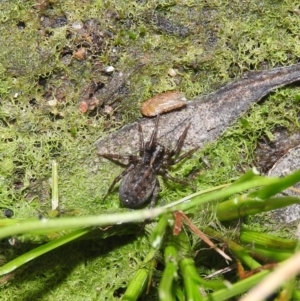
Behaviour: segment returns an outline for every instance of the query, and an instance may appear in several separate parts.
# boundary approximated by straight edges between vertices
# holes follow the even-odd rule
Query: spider
[[[121,181],[119,188],[119,196],[121,204],[125,207],[135,209],[149,203],[151,209],[154,205],[159,192],[160,186],[156,175],[160,175],[165,178],[184,185],[188,184],[186,181],[172,177],[168,172],[169,167],[178,163],[194,153],[199,147],[194,148],[187,152],[179,156],[178,156],[184,143],[190,124],[187,124],[182,133],[177,141],[175,148],[171,150],[167,149],[162,145],[157,142],[157,138],[159,119],[159,114],[156,119],[155,126],[149,141],[144,144],[143,132],[140,124],[137,125],[139,136],[139,156],[131,155],[124,156],[116,154],[111,154],[99,153],[98,155],[107,159],[113,162],[127,167],[123,172],[114,179],[104,198],[112,191],[117,182]],[[128,160],[127,164],[122,163],[122,160]]]

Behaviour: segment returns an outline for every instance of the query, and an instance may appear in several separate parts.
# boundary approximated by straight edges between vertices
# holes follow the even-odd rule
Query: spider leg
[[[150,203],[149,208],[149,209],[153,208],[157,199],[160,188],[160,185],[158,180],[156,178],[156,183],[152,194]]]
[[[155,126],[150,139],[146,146],[147,146],[148,149],[150,149],[154,147],[156,145],[157,141],[158,126],[159,120],[159,115],[157,115],[156,122],[155,121]]]
[[[124,156],[116,154],[104,154],[98,153],[99,156],[107,159],[115,163],[124,167],[125,165],[125,167],[132,163],[135,163],[139,161],[139,159],[137,156],[131,155],[124,155]],[[127,161],[127,163],[122,162],[122,160]]]
[[[174,182],[176,182],[182,185],[186,185],[189,186],[190,184],[189,182],[183,179],[179,179],[174,177],[169,174],[167,170],[160,170],[159,173],[161,175],[165,178]]]
[[[184,186],[185,184],[185,186],[189,186],[193,191],[197,191],[196,186],[192,185],[191,184],[191,183],[183,179],[179,179],[171,176],[168,172],[169,171],[163,170],[158,174],[160,174],[165,178],[174,182],[176,182]]]
[[[196,147],[192,149],[179,156],[179,157],[175,159],[171,158],[169,164],[170,165],[174,165],[178,163],[191,155],[199,149],[199,147]]]
[[[108,190],[103,199],[105,199],[112,191],[117,182],[118,182],[129,172],[134,168],[134,165],[133,164],[131,165],[125,170],[114,179]]]
[[[183,145],[185,139],[188,131],[190,127],[191,124],[189,122],[180,136],[177,141],[177,143],[175,147],[170,153],[170,157],[174,157],[172,156],[179,154]]]

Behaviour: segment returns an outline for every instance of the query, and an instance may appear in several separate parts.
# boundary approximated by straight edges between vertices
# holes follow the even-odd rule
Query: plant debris
[[[170,91],[156,95],[153,97],[144,102],[141,107],[141,112],[144,116],[149,117],[153,117],[159,115],[157,114],[162,114],[175,110],[182,108],[186,106],[186,99],[182,93],[178,91]]]

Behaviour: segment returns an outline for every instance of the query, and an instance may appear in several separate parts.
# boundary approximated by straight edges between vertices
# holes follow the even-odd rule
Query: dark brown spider
[[[195,148],[179,156],[182,147],[189,128],[191,124],[187,124],[184,130],[180,136],[173,150],[169,150],[157,142],[157,138],[159,118],[159,115],[156,120],[155,127],[148,142],[144,143],[143,132],[140,124],[138,124],[139,142],[139,156],[130,155],[124,156],[113,154],[97,154],[100,156],[110,160],[118,164],[127,166],[127,168],[118,176],[114,179],[105,197],[112,191],[116,183],[122,179],[119,188],[119,194],[120,200],[123,206],[129,208],[137,208],[142,206],[146,203],[150,202],[150,207],[153,207],[159,192],[159,182],[156,175],[160,175],[168,179],[182,184],[187,185],[186,181],[172,177],[167,170],[170,166],[175,165],[195,152],[199,148]],[[121,160],[127,160],[129,164],[124,164]]]

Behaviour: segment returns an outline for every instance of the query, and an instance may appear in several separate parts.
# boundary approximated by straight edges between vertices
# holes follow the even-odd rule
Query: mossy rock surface
[[[171,90],[181,90],[188,99],[211,92],[228,82],[240,78],[244,72],[265,69],[299,62],[300,54],[299,29],[299,4],[295,1],[207,1],[72,1],[1,1],[0,8],[0,178],[1,208],[13,208],[15,218],[25,219],[48,215],[51,208],[51,162],[57,160],[59,179],[59,202],[62,215],[85,215],[121,211],[116,191],[104,202],[103,197],[112,180],[122,169],[110,163],[99,164],[94,143],[97,139],[140,117],[140,103],[156,94]],[[3,280],[1,300],[118,300],[149,249],[148,241],[142,230],[139,234],[123,235],[106,239],[78,242],[65,246],[39,258],[13,274],[9,281]],[[200,189],[227,182],[255,163],[255,147],[262,136],[272,139],[272,131],[280,125],[292,132],[298,129],[298,112],[299,88],[295,86],[282,89],[271,95],[263,105],[255,105],[244,119],[227,131],[220,140],[200,151],[199,156],[180,166],[174,173],[179,176],[191,175]],[[163,183],[159,199],[168,202],[190,193],[192,188]],[[30,242],[12,246],[3,240],[1,246],[3,261],[8,261],[34,247]],[[80,103],[85,100],[89,105],[96,99],[96,105],[83,114],[80,110]],[[145,300],[155,300],[155,287]],[[114,66],[114,74],[105,72],[107,66]],[[178,73],[173,77],[169,75],[170,67]],[[209,164],[199,163],[198,157],[209,162]]]

